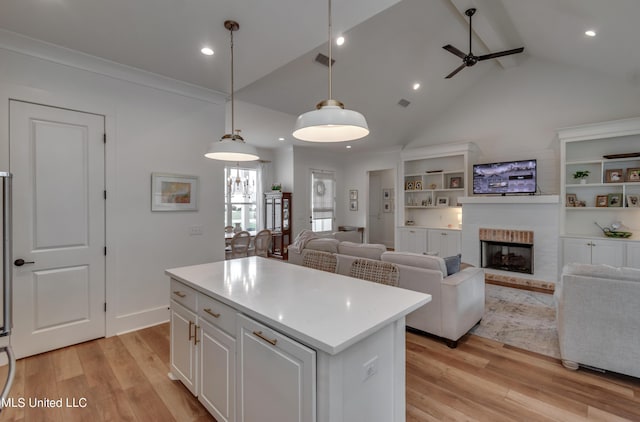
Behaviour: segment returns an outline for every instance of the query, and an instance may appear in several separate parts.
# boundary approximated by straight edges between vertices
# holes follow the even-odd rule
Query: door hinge
[[[103,196],[106,201],[107,198],[107,192],[105,189],[103,192]]]
[[[108,303],[104,302],[104,312],[108,311],[107,310],[107,304]]]
[[[104,250],[104,256],[108,255],[107,254],[107,248],[105,245]]]
[[[107,144],[106,143],[107,139],[107,136],[105,132],[103,135],[103,143]]]

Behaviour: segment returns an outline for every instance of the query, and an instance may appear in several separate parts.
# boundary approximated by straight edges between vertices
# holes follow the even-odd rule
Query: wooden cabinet
[[[237,336],[238,340],[238,421],[260,421],[299,422],[316,420],[316,352],[297,342],[243,315],[239,315]]]
[[[428,229],[427,234],[427,245],[430,253],[437,252],[439,257],[447,257],[456,255],[461,253],[461,230],[441,229]]]
[[[288,247],[291,242],[291,229],[292,207],[291,193],[275,191],[265,193],[265,228],[272,232],[272,238],[270,256],[283,259],[288,259]]]
[[[623,241],[596,239],[598,238],[565,238],[563,241],[563,260],[564,264],[573,263],[600,264],[605,264],[617,267],[624,266],[625,258],[625,242]]]
[[[399,236],[398,239],[398,244],[395,249],[402,252],[427,253],[427,229],[415,227],[403,227],[398,229]]]
[[[625,266],[635,268],[640,268],[640,242],[627,242],[627,248],[626,261]]]

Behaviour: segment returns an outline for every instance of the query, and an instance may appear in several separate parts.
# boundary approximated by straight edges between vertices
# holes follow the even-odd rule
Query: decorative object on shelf
[[[236,222],[233,229],[233,233],[238,233],[242,231],[241,223],[240,222]]]
[[[272,191],[281,191],[282,187],[283,186],[279,183],[274,183],[271,188]]]
[[[627,158],[640,157],[640,152],[635,152],[633,153],[627,153],[617,154],[603,155],[603,158],[610,159]]]
[[[197,176],[157,173],[152,173],[151,192],[151,211],[197,211],[198,180]]]
[[[576,207],[578,202],[577,195],[572,193],[567,193],[566,196],[566,207]]]
[[[629,182],[640,182],[640,168],[628,168],[626,174],[626,181]]]
[[[456,176],[455,177],[451,177],[449,183],[449,188],[454,189],[461,188],[462,186],[462,177]]]
[[[608,207],[608,196],[606,195],[598,195],[596,196],[595,205],[597,207]]]
[[[412,226],[416,223],[412,220],[407,220],[405,224],[405,225],[410,226]]]
[[[437,197],[436,199],[436,203],[438,207],[447,207],[449,204],[449,198],[447,197]]]
[[[633,208],[637,208],[640,207],[640,195],[634,194],[629,194],[631,195],[627,195],[627,207]]]
[[[431,190],[435,190],[437,187],[438,186],[434,183],[431,183],[429,186],[429,187]]]
[[[608,183],[616,183],[623,182],[624,180],[624,174],[622,169],[607,169],[605,175],[605,182]]]
[[[352,189],[353,190],[349,190],[349,199],[352,200],[357,200],[358,198],[358,190]]]
[[[328,0],[328,30],[329,34],[328,51],[328,99],[317,104],[316,109],[302,114],[297,119],[293,133],[294,137],[304,141],[315,142],[337,142],[348,141],[362,138],[370,134],[365,117],[357,111],[345,109],[344,104],[339,101],[332,99],[332,67],[333,63],[332,54],[332,19],[331,0]]]
[[[388,189],[383,189],[383,200],[389,200],[393,199],[393,188],[386,188]]]
[[[581,171],[577,171],[573,174],[573,178],[577,180],[579,179],[581,184],[585,184],[587,183],[587,179],[591,171],[587,170],[579,170]]]
[[[350,200],[349,205],[349,210],[352,211],[357,211],[358,209],[358,201],[356,200]]]
[[[240,130],[235,130],[234,107],[234,65],[233,32],[239,30],[239,24],[231,20],[224,21],[224,26],[230,33],[231,59],[231,134],[224,134],[220,140],[212,142],[205,157],[212,159],[228,161],[249,161],[258,160],[259,156],[256,148],[251,145],[245,143],[244,139],[239,135]]]
[[[608,199],[608,207],[622,207],[622,193],[611,193],[607,195]]]
[[[392,201],[390,200],[385,200],[383,203],[383,212],[387,213],[391,213],[393,210]]]
[[[577,207],[586,207],[586,201],[577,201],[576,206]]]
[[[441,173],[444,171],[441,169],[437,170],[428,170],[424,172],[428,174],[437,173]]]
[[[631,232],[618,230],[623,226],[621,222],[615,222],[610,225],[610,227],[603,227],[595,221],[594,224],[600,228],[603,232],[605,236],[613,238],[629,238],[632,234]]]
[[[408,190],[414,190],[414,182],[412,181],[407,181],[405,184],[405,189]]]
[[[415,181],[414,185],[414,189],[417,190],[422,190],[422,182],[420,181]]]
[[[430,195],[427,199],[427,201],[426,206],[431,207],[433,205],[432,202],[432,198]]]

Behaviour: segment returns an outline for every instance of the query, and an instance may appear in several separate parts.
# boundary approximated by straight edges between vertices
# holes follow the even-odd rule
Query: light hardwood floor
[[[451,350],[437,340],[407,332],[407,421],[466,420],[494,421],[581,420],[640,420],[640,379],[581,370],[574,373],[564,369],[557,360],[517,349],[496,342],[471,335],[464,338],[457,349]],[[6,408],[0,415],[0,421],[210,421],[214,420],[180,383],[168,380],[169,344],[169,326],[164,324],[120,336],[93,341],[24,359],[18,361],[16,380],[10,396],[17,398],[38,398],[87,400],[86,408],[31,408],[27,402],[25,408]],[[7,376],[5,367],[0,369],[0,380]]]

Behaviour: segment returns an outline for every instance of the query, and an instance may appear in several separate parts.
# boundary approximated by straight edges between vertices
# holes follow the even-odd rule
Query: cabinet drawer
[[[213,324],[234,337],[235,337],[236,310],[206,295],[200,294],[198,299],[199,303],[199,307],[198,316]]]
[[[189,309],[195,311],[197,310],[197,291],[176,280],[171,279],[170,292],[170,298],[183,305]]]

